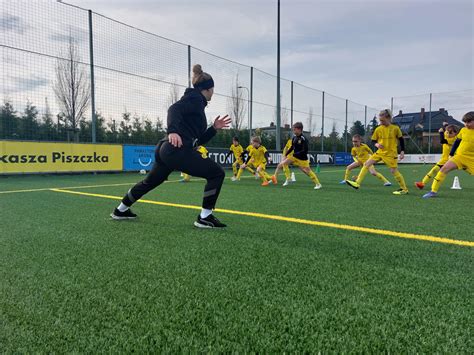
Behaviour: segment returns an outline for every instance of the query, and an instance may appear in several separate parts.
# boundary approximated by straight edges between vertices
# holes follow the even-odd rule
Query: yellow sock
[[[237,179],[241,180],[240,179],[240,178],[243,172],[243,170],[241,167],[238,171],[237,175]]]
[[[369,171],[369,169],[365,166],[363,166],[358,176],[356,183],[360,185],[364,179],[366,175]]]
[[[437,165],[435,165],[425,176],[422,181],[425,185],[426,184],[434,177],[435,177],[438,172],[441,168]]]
[[[349,180],[350,174],[350,170],[348,169],[345,170],[344,180]]]
[[[385,183],[387,183],[390,181],[384,177],[381,173],[377,172],[376,175],[376,177]]]
[[[291,179],[291,173],[289,167],[286,165],[284,165],[283,168],[286,179],[289,180]]]
[[[308,174],[308,175],[314,183],[315,185],[319,185],[320,183],[320,182],[316,174],[311,170]]]
[[[237,174],[237,162],[235,162],[232,164],[233,174],[235,177]]]
[[[397,170],[394,174],[395,179],[396,179],[400,186],[400,188],[404,190],[408,190],[408,189],[405,182],[404,178],[401,173]]]
[[[445,179],[447,175],[441,171],[439,171],[435,177],[432,185],[431,191],[437,193],[441,185]]]
[[[268,181],[269,176],[265,172],[261,170],[258,174],[259,174],[260,178],[265,182]]]

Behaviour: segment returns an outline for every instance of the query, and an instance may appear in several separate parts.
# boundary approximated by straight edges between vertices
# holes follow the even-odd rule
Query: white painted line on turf
[[[126,186],[133,186],[137,182],[131,182],[129,183],[103,184],[95,185],[81,185],[77,186],[55,187],[48,187],[44,188],[30,189],[12,190],[0,191],[0,194],[21,193],[29,192],[33,192],[48,191],[52,189],[71,189],[94,188],[103,187]],[[328,170],[319,173],[322,173],[342,172],[346,170]],[[176,183],[181,181],[179,180],[169,180],[164,183]],[[206,180],[201,178],[192,178],[192,181],[201,181]],[[254,176],[243,176],[242,179],[250,179],[254,178]],[[296,172],[295,175],[305,176],[305,174],[300,172]]]

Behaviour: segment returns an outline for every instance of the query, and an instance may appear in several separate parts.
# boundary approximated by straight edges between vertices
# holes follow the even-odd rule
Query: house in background
[[[453,117],[449,115],[448,111],[442,108],[436,111],[431,111],[431,127],[429,123],[430,119],[430,112],[426,112],[424,108],[421,108],[420,112],[405,113],[400,110],[398,115],[394,116],[392,122],[395,124],[399,125],[404,136],[410,136],[416,140],[417,144],[424,145],[428,144],[429,136],[431,136],[432,146],[436,147],[440,146],[440,143],[438,130],[443,126],[443,122],[456,125],[460,128],[464,126],[462,122],[457,121]]]

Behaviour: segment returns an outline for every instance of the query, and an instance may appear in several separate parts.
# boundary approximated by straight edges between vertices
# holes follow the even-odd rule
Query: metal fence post
[[[431,136],[432,118],[432,93],[430,93],[429,106],[429,113],[428,134],[428,154],[431,154],[431,149],[432,141]]]
[[[281,145],[281,130],[280,132],[281,126],[281,101],[280,84],[281,86],[280,79],[280,0],[278,0],[277,7],[277,85],[276,118],[276,145],[275,149],[280,151]]]
[[[294,102],[294,83],[295,82],[291,81],[291,105],[290,118],[291,128],[293,125],[293,120]]]
[[[345,134],[344,132],[345,138],[344,137],[345,146],[345,151],[347,154],[348,148],[348,99],[346,99],[345,108]]]
[[[367,129],[367,105],[365,105],[365,111],[364,126],[364,131],[368,130]]]
[[[90,78],[91,112],[92,120],[91,129],[92,143],[96,143],[96,120],[95,97],[95,87],[94,66],[93,43],[93,37],[92,14],[92,10],[88,10],[89,34],[89,44],[90,66]]]
[[[188,87],[191,87],[191,69],[192,71],[191,64],[191,47],[192,46],[188,45],[188,74],[187,72],[188,80]]]
[[[321,152],[325,151],[324,150],[324,127],[325,103],[325,93],[323,90],[322,95],[322,111],[321,115],[322,119],[321,132]]]
[[[251,140],[252,134],[252,128],[253,110],[253,72],[254,68],[252,67],[251,66],[250,75],[250,108],[249,127],[249,145]]]

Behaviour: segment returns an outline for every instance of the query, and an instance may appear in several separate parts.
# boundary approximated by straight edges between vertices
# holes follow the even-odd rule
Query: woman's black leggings
[[[163,142],[158,145],[155,153],[155,162],[152,169],[143,181],[139,182],[127,192],[122,201],[126,206],[130,206],[144,195],[163,183],[174,170],[179,171],[197,177],[205,178],[207,181],[204,192],[202,207],[206,209],[214,209],[225,177],[225,173],[222,167],[208,158],[203,158],[201,154],[195,150],[183,147],[179,148],[174,147],[168,142]]]

